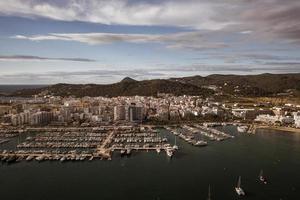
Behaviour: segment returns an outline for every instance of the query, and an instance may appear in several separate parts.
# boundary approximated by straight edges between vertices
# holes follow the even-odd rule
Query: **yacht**
[[[66,159],[65,155],[64,157],[63,155],[60,160],[60,162],[64,162]]]
[[[121,148],[120,154],[121,152],[121,156],[123,156],[126,152],[126,150],[122,149]]]
[[[168,147],[166,150],[167,155],[168,157],[172,157],[173,155],[173,148],[172,147]]]
[[[206,146],[207,144],[208,143],[202,140],[197,141],[195,144],[194,142],[194,146]]]
[[[176,135],[175,137],[175,143],[173,147],[174,150],[178,150],[179,148],[176,143]]]
[[[242,125],[237,127],[238,132],[243,133],[247,132],[248,128],[248,126]]]
[[[129,148],[126,149],[126,154],[129,155],[130,155],[132,150]]]
[[[241,188],[241,176],[239,176],[238,183],[236,187],[235,188],[236,193],[240,196],[244,196],[245,194],[244,190]]]
[[[156,151],[158,154],[161,152],[161,149],[158,147],[157,146]]]
[[[210,186],[209,184],[208,192],[208,196],[207,200],[211,200],[211,191]]]
[[[264,175],[263,174],[263,170],[261,170],[259,175],[259,179],[262,183],[267,184],[267,181]]]
[[[26,161],[30,161],[34,159],[34,156],[29,155],[26,159]]]

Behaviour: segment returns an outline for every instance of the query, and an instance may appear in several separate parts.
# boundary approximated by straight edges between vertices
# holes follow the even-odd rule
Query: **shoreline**
[[[258,125],[254,128],[257,129],[266,129],[273,130],[282,131],[290,133],[293,133],[300,134],[300,129],[296,128],[288,127],[280,127],[272,126],[262,125]]]

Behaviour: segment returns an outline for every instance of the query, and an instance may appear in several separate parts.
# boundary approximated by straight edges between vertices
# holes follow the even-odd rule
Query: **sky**
[[[166,0],[0,0],[0,84],[44,84],[67,83],[93,83],[104,84],[117,82],[127,76],[139,80],[199,75],[204,76],[211,74],[249,74],[272,73],[300,73],[300,0]]]

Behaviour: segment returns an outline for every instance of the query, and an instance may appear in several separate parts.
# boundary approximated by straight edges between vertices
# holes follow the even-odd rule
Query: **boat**
[[[239,176],[238,183],[236,187],[235,188],[236,193],[240,196],[245,196],[245,192],[244,191],[241,187],[241,176]]]
[[[180,148],[177,146],[176,139],[176,135],[175,138],[175,143],[173,147],[174,150],[178,150]]]
[[[34,156],[29,155],[26,159],[26,161],[30,161],[34,159]]]
[[[126,149],[126,154],[129,155],[130,155],[132,150],[129,148]]]
[[[197,141],[195,144],[194,142],[194,146],[206,146],[207,144],[208,143],[202,140]]]
[[[238,132],[242,133],[246,133],[248,129],[248,126],[242,125],[241,126],[237,126],[237,128]]]
[[[126,152],[126,150],[122,149],[121,148],[120,154],[121,152],[121,156],[123,156]]]
[[[34,159],[38,161],[39,161],[39,162],[43,160],[43,156],[39,156]]]
[[[60,162],[64,162],[66,159],[65,155],[64,157],[63,155],[60,159]]]
[[[208,196],[207,200],[211,200],[211,191],[210,186],[209,184],[208,191]]]
[[[167,147],[169,148],[166,148],[166,152],[168,157],[172,157],[173,155],[173,150],[175,150],[171,147]]]
[[[267,181],[264,175],[263,174],[263,170],[261,170],[259,175],[259,179],[262,183],[267,184]]]
[[[156,147],[156,152],[159,154],[161,151],[162,150],[158,147],[157,149]]]

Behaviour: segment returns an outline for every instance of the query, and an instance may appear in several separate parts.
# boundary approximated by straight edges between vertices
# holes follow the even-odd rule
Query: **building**
[[[143,119],[143,115],[142,111],[143,111],[142,107],[134,106],[133,107],[132,105],[128,107],[128,118],[126,118],[130,120],[129,121],[133,122],[138,121],[142,121]]]
[[[30,125],[43,125],[48,124],[52,121],[53,117],[53,113],[52,112],[40,111],[35,113],[30,116]]]
[[[120,106],[115,106],[114,109],[114,121],[126,120],[126,113],[127,107],[123,105],[118,105]]]
[[[274,124],[275,122],[280,121],[280,117],[278,116],[271,115],[267,114],[260,114],[262,115],[258,115],[255,120],[256,121],[270,124]]]
[[[28,112],[21,112],[23,113],[15,114],[11,115],[11,124],[14,126],[24,125],[29,123],[30,113]]]
[[[293,113],[294,117],[294,121],[295,125],[296,128],[300,128],[300,112],[295,112]]]
[[[126,121],[135,122],[142,121],[143,119],[143,108],[139,106],[134,105],[136,104],[132,104],[128,106],[121,105],[117,106],[114,107],[114,121]]]

